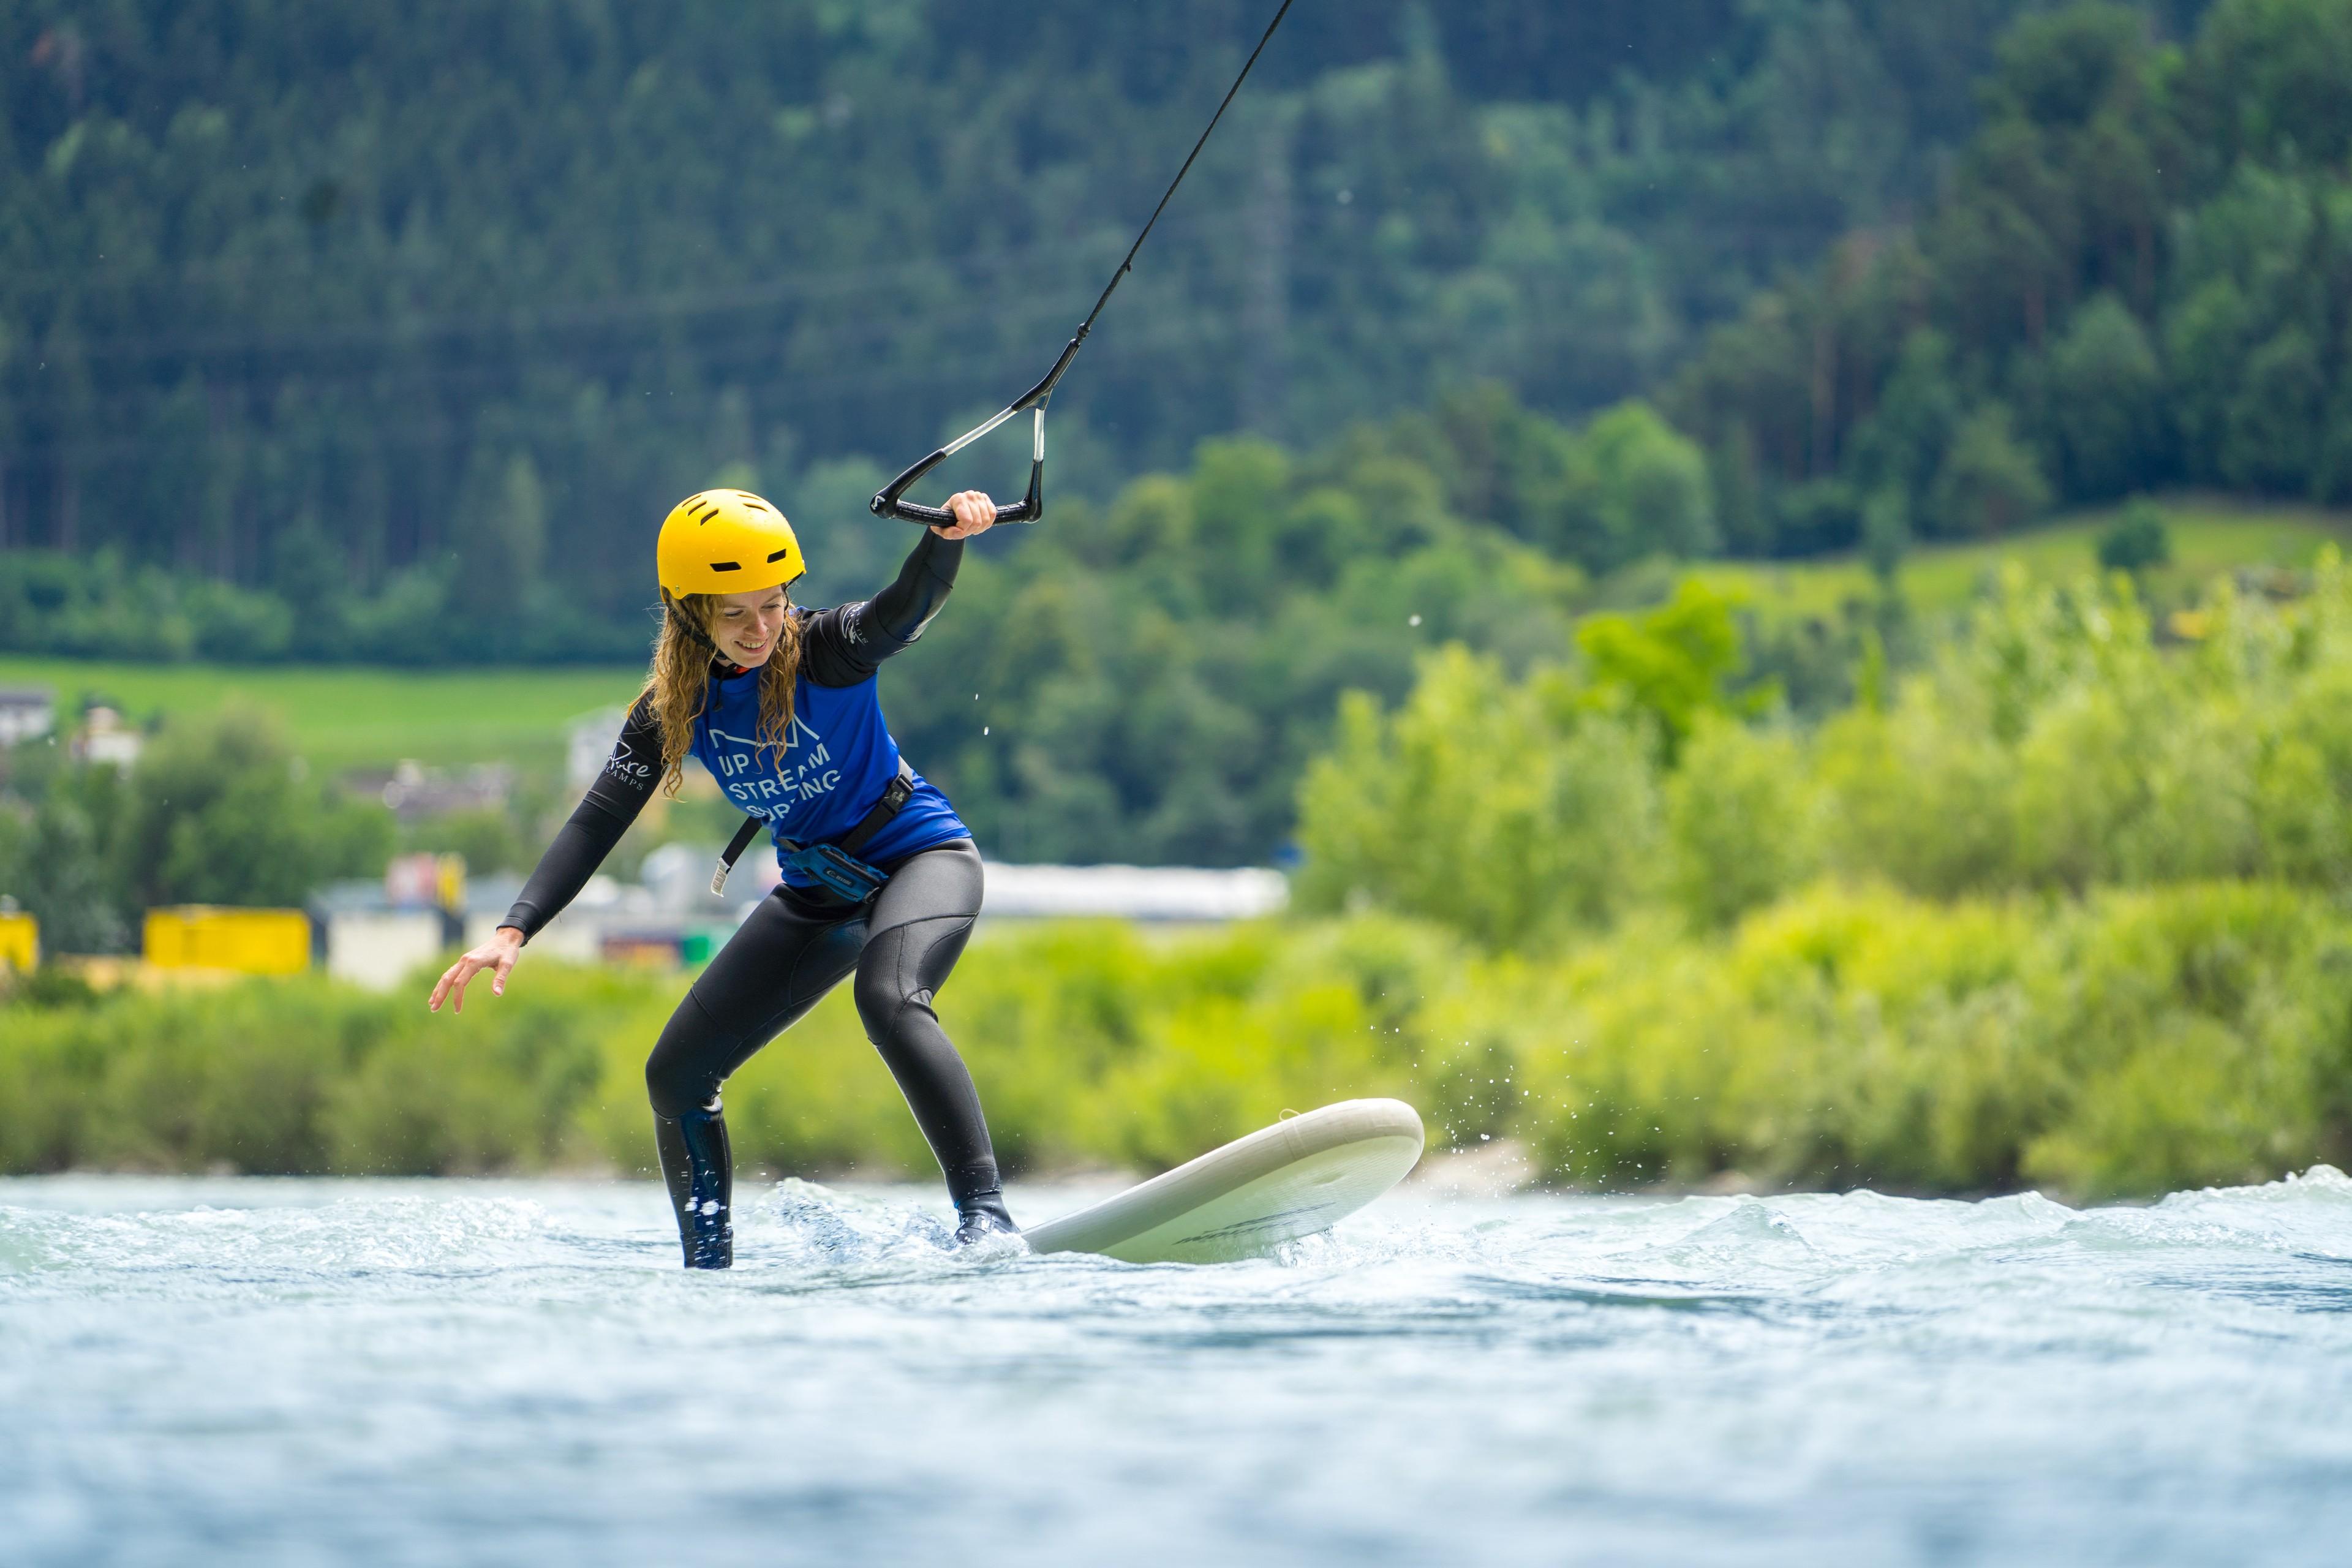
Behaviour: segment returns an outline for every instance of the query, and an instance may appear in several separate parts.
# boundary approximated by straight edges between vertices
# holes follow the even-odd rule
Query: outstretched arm
[[[871,599],[817,612],[807,618],[802,633],[802,665],[814,683],[834,687],[856,685],[874,676],[884,660],[915,642],[945,602],[953,585],[962,555],[962,541],[992,526],[996,509],[984,494],[962,491],[947,503],[960,520],[953,528],[927,530],[907,558],[894,582]]]
[[[641,701],[632,709],[605,766],[542,857],[500,927],[483,943],[463,955],[441,978],[429,998],[428,1008],[437,1011],[445,998],[454,996],[457,1010],[461,1012],[466,986],[478,972],[492,970],[492,994],[500,994],[522,946],[574,899],[642,810],[660,775],[660,737],[647,703]]]

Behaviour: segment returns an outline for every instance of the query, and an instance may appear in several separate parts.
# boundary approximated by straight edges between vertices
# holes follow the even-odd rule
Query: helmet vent
[[[738,562],[728,561],[709,563],[709,569],[714,572],[734,572],[741,569]]]
[[[766,558],[769,563],[772,563],[783,561],[790,552],[789,547],[772,552]]]

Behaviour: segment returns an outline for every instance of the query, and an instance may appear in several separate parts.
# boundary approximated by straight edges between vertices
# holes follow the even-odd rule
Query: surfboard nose
[[[1026,1235],[1034,1252],[1089,1251],[1132,1262],[1220,1262],[1257,1257],[1286,1241],[1318,1233],[1380,1197],[1411,1172],[1425,1147],[1425,1131],[1416,1110],[1399,1100],[1371,1099],[1339,1102],[1277,1121],[1095,1205],[1033,1228]]]

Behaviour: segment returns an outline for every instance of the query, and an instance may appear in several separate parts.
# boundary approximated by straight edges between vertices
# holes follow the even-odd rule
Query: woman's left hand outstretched
[[[445,998],[454,997],[454,1011],[461,1013],[466,987],[483,970],[492,971],[491,992],[501,996],[524,941],[523,932],[513,927],[499,927],[486,942],[461,956],[442,976],[429,997],[428,1009],[437,1013]]]
[[[987,493],[976,491],[963,491],[950,497],[945,506],[958,520],[952,527],[933,526],[932,531],[944,539],[961,540],[975,536],[985,531],[994,524],[998,509]]]

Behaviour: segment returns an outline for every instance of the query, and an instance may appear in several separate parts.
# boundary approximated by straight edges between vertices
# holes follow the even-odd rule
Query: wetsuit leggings
[[[971,841],[961,840],[917,854],[897,866],[876,900],[863,907],[830,906],[783,887],[763,900],[692,985],[666,1026],[647,1062],[646,1076],[665,1167],[674,1195],[683,1196],[689,1173],[673,1131],[680,1119],[713,1111],[722,1082],[766,1042],[803,1016],[838,982],[855,973],[854,997],[866,1034],[888,1067],[940,1165],[958,1206],[999,1191],[998,1170],[977,1090],[966,1067],[940,1024],[932,1001],[965,946],[982,899],[982,863]]]

